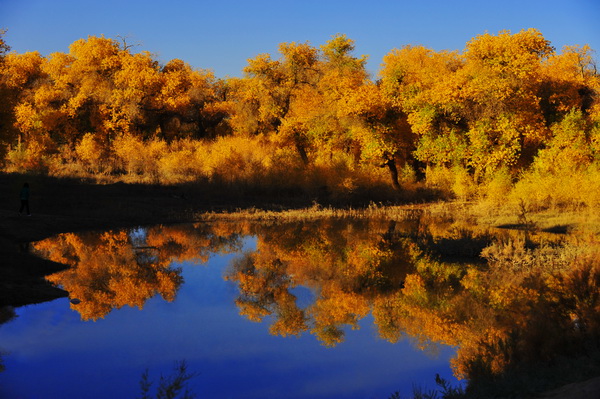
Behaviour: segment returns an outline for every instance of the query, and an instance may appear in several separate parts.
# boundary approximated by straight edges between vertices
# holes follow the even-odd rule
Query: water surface
[[[352,220],[334,219],[294,222],[216,222],[81,234],[64,234],[32,245],[39,255],[72,267],[47,279],[69,291],[70,298],[17,309],[18,317],[0,326],[0,344],[6,371],[0,372],[0,392],[5,398],[72,397],[83,398],[136,397],[144,369],[154,381],[171,372],[176,362],[186,361],[189,371],[197,374],[188,387],[201,398],[387,398],[397,390],[406,398],[415,386],[433,390],[436,373],[452,384],[459,384],[454,376],[465,378],[469,392],[478,397],[534,392],[599,374],[600,365],[600,249],[596,243],[565,235],[483,228],[447,218],[438,221],[419,215],[398,220]]]
[[[332,226],[320,239],[304,225],[267,228],[253,234],[233,226],[175,226],[96,234],[66,235],[35,245],[45,256],[74,264],[70,271],[51,277],[82,302],[75,306],[66,299],[16,309],[18,317],[0,327],[0,340],[6,370],[0,374],[0,393],[7,398],[76,398],[137,397],[141,373],[148,368],[150,378],[158,379],[160,374],[170,374],[176,361],[185,360],[189,370],[198,374],[188,385],[198,397],[215,398],[386,398],[395,391],[412,392],[413,386],[433,387],[436,372],[453,381],[449,361],[455,349],[441,345],[431,345],[424,351],[409,337],[395,342],[382,338],[370,310],[373,293],[355,293],[368,288],[369,282],[354,283],[366,273],[350,277],[346,263],[352,243],[364,246],[363,252],[369,251],[368,236],[381,241],[380,232],[364,229],[367,225]],[[368,253],[356,265],[379,262]],[[328,246],[337,246],[337,254],[323,255]],[[312,248],[312,261],[307,258],[307,253],[299,247]],[[274,254],[275,249],[283,251],[280,258]],[[307,245],[306,236],[315,239]]]

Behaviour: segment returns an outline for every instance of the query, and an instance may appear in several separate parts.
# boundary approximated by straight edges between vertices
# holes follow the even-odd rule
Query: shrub
[[[75,147],[75,151],[79,159],[88,170],[93,173],[98,173],[103,170],[106,165],[105,164],[106,155],[102,145],[98,141],[93,133],[86,133],[81,140]]]
[[[24,172],[28,171],[43,172],[47,172],[50,158],[49,151],[50,144],[51,144],[49,139],[42,137],[39,140],[31,141],[26,145],[20,143],[15,148],[9,148],[6,157],[7,164],[5,169],[10,172]]]

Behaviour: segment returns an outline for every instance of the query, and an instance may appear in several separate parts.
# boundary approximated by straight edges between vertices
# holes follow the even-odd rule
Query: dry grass
[[[274,210],[264,210],[253,207],[245,209],[238,208],[236,210],[224,213],[220,212],[202,212],[195,215],[195,219],[204,221],[225,220],[244,220],[271,221],[275,220],[290,221],[313,220],[327,218],[354,219],[398,219],[403,220],[417,218],[421,216],[429,211],[426,205],[412,205],[386,206],[373,203],[365,208],[355,208],[351,207],[343,208],[338,208],[330,206],[322,206],[315,202],[311,207],[296,209]]]

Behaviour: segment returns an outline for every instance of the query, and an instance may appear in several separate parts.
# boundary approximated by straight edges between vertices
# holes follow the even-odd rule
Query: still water
[[[6,371],[0,372],[0,396],[7,398],[140,398],[140,381],[146,369],[155,390],[161,375],[170,376],[176,363],[185,361],[193,377],[187,387],[202,398],[389,398],[395,391],[408,398],[416,385],[426,392],[435,387],[436,373],[456,387],[454,375],[464,377],[468,392],[477,398],[529,394],[597,375],[600,368],[600,240],[578,236],[479,227],[448,217],[437,221],[426,215],[407,216],[398,220],[351,220],[331,219],[297,222],[220,222],[141,228],[134,230],[62,235],[32,244],[36,254],[72,266],[46,279],[68,291],[70,298],[16,309],[18,316],[0,326],[0,359]]]
[[[387,398],[397,390],[406,398],[416,386],[428,390],[434,386],[436,373],[456,384],[449,362],[456,354],[456,346],[428,324],[442,322],[434,318],[402,327],[403,321],[424,317],[413,306],[393,317],[394,299],[402,292],[415,269],[413,245],[404,238],[403,227],[389,222],[332,222],[265,225],[202,224],[148,228],[81,235],[67,234],[35,244],[38,254],[73,266],[69,270],[48,278],[68,291],[77,304],[66,298],[16,309],[17,317],[0,326],[0,349],[5,370],[0,373],[0,398],[131,398],[140,397],[140,378],[146,369],[155,387],[161,375],[171,375],[176,362],[185,361],[189,371],[196,374],[187,387],[200,398]],[[434,339],[410,334],[426,327],[433,331]]]

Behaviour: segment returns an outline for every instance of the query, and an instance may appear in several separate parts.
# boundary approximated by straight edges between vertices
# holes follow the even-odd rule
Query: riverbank
[[[329,217],[405,217],[412,212],[426,210],[439,217],[451,219],[472,219],[472,212],[478,208],[465,204],[443,202],[396,206],[369,206],[359,200],[346,199],[334,201],[326,196],[310,195],[299,193],[264,193],[241,188],[204,184],[159,185],[114,183],[104,184],[78,179],[31,175],[0,173],[0,306],[19,306],[65,296],[66,292],[50,286],[43,277],[65,266],[32,256],[28,251],[27,243],[50,237],[60,233],[208,220],[267,220],[283,218],[287,220]],[[577,230],[596,236],[600,235],[600,215],[575,213],[525,214],[519,211],[499,213],[478,210],[477,224],[514,229],[530,229],[564,233]],[[26,181],[31,187],[31,216],[19,215],[19,191]]]

